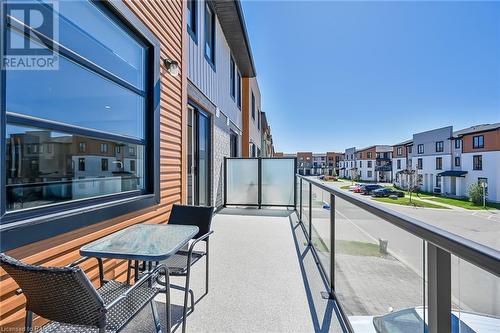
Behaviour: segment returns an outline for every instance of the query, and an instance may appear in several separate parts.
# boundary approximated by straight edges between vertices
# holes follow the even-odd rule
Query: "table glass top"
[[[198,233],[199,229],[195,226],[179,225],[137,224],[112,234],[83,246],[80,250],[82,256],[123,259],[154,261],[164,260],[176,252]]]

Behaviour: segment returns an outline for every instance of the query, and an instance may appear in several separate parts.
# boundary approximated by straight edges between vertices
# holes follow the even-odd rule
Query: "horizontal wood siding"
[[[157,37],[161,42],[161,60],[168,56],[181,64],[182,75],[175,78],[168,74],[165,69],[161,67],[161,95],[160,148],[161,161],[160,172],[161,201],[159,205],[67,233],[9,251],[9,255],[31,264],[50,266],[63,266],[79,258],[79,249],[82,245],[134,224],[141,223],[166,223],[172,204],[182,202],[185,195],[183,184],[185,166],[184,135],[186,92],[186,74],[183,70],[185,66],[186,55],[183,51],[185,26],[183,22],[184,8],[182,0],[156,1],[141,0],[143,1],[127,0],[126,3],[137,16]],[[11,327],[23,326],[25,297],[14,293],[18,285],[0,268],[0,330],[7,330]],[[124,280],[126,266],[125,262],[116,260],[106,260],[104,265],[106,278]],[[96,285],[98,274],[96,262],[91,260],[82,266]],[[35,324],[40,325],[45,321],[37,317]]]

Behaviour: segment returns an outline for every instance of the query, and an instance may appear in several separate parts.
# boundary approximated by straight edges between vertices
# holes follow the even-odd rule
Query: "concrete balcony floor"
[[[312,253],[306,246],[306,240],[294,211],[283,209],[253,209],[225,208],[214,217],[212,226],[214,234],[210,241],[210,291],[195,305],[195,311],[187,318],[187,332],[343,332],[337,318],[336,308],[333,301],[323,299],[320,293],[326,290],[326,284],[321,275]],[[150,307],[146,307],[138,317],[126,327],[125,332],[154,332]],[[204,293],[204,260],[195,264],[192,275],[192,287],[198,300]],[[179,322],[181,315],[182,292],[174,290],[172,296],[173,320]],[[164,320],[164,296],[158,296],[157,303],[160,314]],[[185,280],[174,278],[173,283],[182,284]],[[174,331],[181,332],[179,325],[174,325]]]

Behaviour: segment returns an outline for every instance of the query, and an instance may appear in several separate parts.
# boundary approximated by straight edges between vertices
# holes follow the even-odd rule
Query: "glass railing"
[[[361,199],[346,191],[326,186],[314,178],[297,175],[298,203],[297,210],[310,245],[318,259],[319,265],[330,285],[329,296],[336,300],[348,331],[358,333],[426,332],[433,333],[453,332],[480,333],[500,332],[500,252],[404,215],[375,202]]]

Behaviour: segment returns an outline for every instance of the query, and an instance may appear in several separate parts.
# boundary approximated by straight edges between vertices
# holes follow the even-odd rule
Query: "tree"
[[[476,205],[482,205],[483,203],[483,192],[484,190],[480,183],[472,183],[468,189],[468,193],[470,201],[474,203]]]
[[[406,177],[407,181],[407,189],[409,193],[409,198],[411,204],[412,202],[412,193],[418,191],[421,185],[422,179],[422,175],[418,174],[418,171],[409,167],[405,168],[402,173]]]

